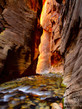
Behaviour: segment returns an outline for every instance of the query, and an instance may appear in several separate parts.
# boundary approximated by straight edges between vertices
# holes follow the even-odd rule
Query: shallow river
[[[0,109],[51,109],[51,103],[58,103],[58,104],[62,102],[62,99],[65,91],[65,87],[62,83],[62,76],[58,74],[45,74],[47,75],[42,75],[26,77],[21,78],[11,81],[4,83],[0,85]]]

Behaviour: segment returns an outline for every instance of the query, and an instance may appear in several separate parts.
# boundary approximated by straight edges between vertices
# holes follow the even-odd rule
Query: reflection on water
[[[62,76],[58,74],[45,74],[47,75],[43,75],[27,77],[20,78],[16,80],[4,83],[0,85],[0,109],[50,109],[50,104],[54,102],[59,103],[61,103],[61,101],[63,97],[65,89],[65,87],[61,84],[62,82]]]

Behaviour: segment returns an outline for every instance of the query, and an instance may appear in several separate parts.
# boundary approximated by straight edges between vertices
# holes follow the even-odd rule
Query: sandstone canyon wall
[[[44,2],[42,12],[41,14],[40,23],[43,29],[43,33],[41,37],[41,43],[39,47],[40,54],[38,59],[38,63],[36,72],[41,74],[42,73],[56,72],[60,72],[63,73],[63,56],[62,58],[60,54],[59,50],[60,51],[61,35],[60,31],[61,19],[61,14],[60,16],[63,6],[64,6],[64,2],[61,4],[59,3],[55,0],[45,0],[45,4]]]
[[[64,83],[68,84],[67,85],[67,89],[65,93],[65,101],[67,104],[69,109],[70,108],[77,109],[81,109],[82,107],[82,0],[67,0],[66,3],[65,7],[63,11],[62,18],[62,22],[61,35],[62,39],[61,37],[60,52],[63,56],[64,54],[65,59],[64,68]]]
[[[4,77],[10,77],[12,77],[8,79],[12,79],[15,75],[15,77],[19,77],[24,75],[33,74],[35,73],[36,62],[38,54],[38,42],[35,42],[35,40],[38,40],[39,42],[39,38],[41,33],[39,28],[40,28],[37,22],[38,22],[41,8],[41,1],[37,0],[0,0],[0,78],[2,81]],[[36,32],[40,34],[37,34],[33,31],[38,31]],[[35,50],[36,49],[37,54],[36,56]],[[36,48],[35,46],[36,44]]]
[[[44,31],[43,30],[43,34],[41,37],[41,43],[39,48],[40,54],[38,59],[37,72],[38,73],[47,73],[51,71],[58,72],[63,72],[64,78],[64,82],[67,86],[67,88],[64,97],[65,95],[65,101],[66,109],[81,109],[82,107],[82,0],[46,0],[45,4],[44,4],[41,16],[41,20],[40,24],[41,24]],[[49,60],[50,58],[50,62]]]

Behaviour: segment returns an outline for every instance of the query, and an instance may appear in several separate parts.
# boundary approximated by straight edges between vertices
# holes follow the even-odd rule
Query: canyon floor
[[[48,74],[38,75],[26,77],[20,78],[17,79],[12,81],[6,82],[0,85],[0,109],[51,109],[52,102],[53,103],[57,103],[58,105],[62,103],[62,100],[64,96],[65,89],[66,89],[64,84],[62,82],[63,78],[62,80],[62,75],[58,74],[53,74],[52,73]]]

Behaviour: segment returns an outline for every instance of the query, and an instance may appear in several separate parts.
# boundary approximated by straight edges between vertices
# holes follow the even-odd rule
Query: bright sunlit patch
[[[4,32],[1,32],[0,35],[4,35]]]
[[[40,17],[40,23],[42,26],[43,19],[44,17],[43,16],[45,12],[46,2],[48,0],[43,0],[43,6],[42,11]]]
[[[40,74],[42,74],[40,73],[44,74],[47,73],[45,74],[49,73],[49,69],[51,64],[51,58],[50,49],[49,45],[50,47],[49,39],[49,35],[50,35],[47,31],[43,30],[43,33],[41,37],[41,42],[39,46],[39,50],[40,54],[38,58],[38,62],[36,72]],[[46,44],[46,42],[47,42],[47,43]]]
[[[44,4],[46,0],[43,0],[43,6]]]

